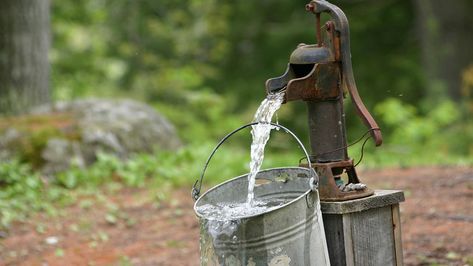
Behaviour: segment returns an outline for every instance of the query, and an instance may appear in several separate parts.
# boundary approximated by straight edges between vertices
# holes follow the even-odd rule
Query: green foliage
[[[410,166],[414,165],[453,164],[472,164],[473,158],[473,125],[466,123],[462,123],[464,120],[458,106],[453,102],[446,100],[423,114],[418,111],[418,109],[411,105],[402,102],[396,98],[390,98],[376,106],[375,112],[380,119],[383,132],[389,132],[385,138],[383,145],[379,151],[369,150],[368,160],[367,164],[388,165],[395,165]]]
[[[131,97],[144,100],[166,115],[176,126],[181,137],[189,144],[211,142],[235,127],[251,120],[255,107],[264,97],[264,80],[280,75],[286,66],[290,53],[299,42],[314,43],[314,17],[304,12],[304,2],[292,1],[240,1],[192,0],[184,4],[173,1],[130,1],[92,0],[77,2],[66,0],[53,2],[52,25],[54,44],[52,54],[53,82],[57,100],[91,96]],[[416,144],[434,145],[431,149],[444,156],[450,151],[454,156],[469,156],[468,148],[458,144],[468,138],[456,138],[441,145],[445,137],[465,130],[470,133],[473,121],[467,119],[468,108],[451,113],[438,101],[447,88],[428,88],[420,61],[421,53],[417,33],[412,27],[417,18],[411,2],[388,0],[367,3],[334,0],[345,12],[350,22],[351,50],[354,71],[360,93],[368,108],[373,112],[375,106],[383,106],[396,112],[384,112],[377,108],[387,145],[378,152],[381,157],[384,150],[395,150],[420,159],[417,153],[425,150],[411,148]],[[282,107],[279,118],[281,123],[293,129],[308,143],[304,104],[295,101]],[[352,137],[362,130],[353,108],[347,108],[347,130]],[[470,89],[471,71],[464,70],[464,94],[468,97]],[[398,106],[386,98],[399,98]],[[456,114],[458,118],[447,117]],[[323,14],[322,20],[329,18]],[[401,123],[402,118],[409,123]]]
[[[131,1],[89,0],[78,3],[74,1],[54,1],[52,14],[53,20],[52,27],[55,37],[55,45],[53,49],[53,82],[56,88],[56,98],[67,99],[85,95],[109,95],[119,93],[119,88],[138,97],[154,100],[177,101],[190,90],[202,89],[205,81],[215,75],[217,62],[222,60],[228,49],[229,41],[224,37],[228,32],[228,19],[229,9],[225,3],[220,3],[214,0],[198,1],[194,0],[182,5],[172,1]]]
[[[54,213],[51,203],[56,202],[61,198],[66,200],[62,190],[57,188],[51,188],[45,191],[45,185],[38,175],[26,164],[22,164],[17,161],[5,162],[0,163],[0,228],[8,226],[11,221],[16,220],[21,220],[26,218],[28,213],[39,211],[44,211],[50,214]]]
[[[56,184],[69,189],[81,187],[97,187],[111,180],[117,181],[129,186],[143,186],[150,180],[157,184],[171,184],[175,186],[190,185],[199,177],[204,164],[214,144],[204,143],[200,145],[190,145],[177,151],[161,151],[154,154],[138,154],[123,162],[115,156],[104,154],[99,154],[97,162],[86,168],[75,167],[58,175]],[[247,172],[249,161],[249,151],[234,144],[227,147],[222,147],[213,158],[205,177],[207,184],[213,184]],[[272,167],[295,164],[301,155],[295,155],[291,152],[280,152],[270,156],[265,163],[265,167]]]
[[[114,156],[106,154],[99,154],[97,162],[86,168],[74,167],[67,171],[60,173],[54,181],[49,183],[43,182],[39,174],[31,169],[30,165],[14,161],[0,164],[0,227],[7,227],[11,221],[24,219],[29,215],[38,211],[45,211],[50,214],[55,214],[57,204],[68,204],[74,202],[76,198],[71,193],[71,189],[80,192],[95,191],[104,185],[118,182],[127,186],[135,187],[152,186],[156,187],[177,186],[185,186],[190,187],[200,175],[206,158],[215,144],[206,142],[198,145],[190,145],[177,151],[158,151],[153,154],[137,154],[128,160],[123,161]],[[249,151],[245,148],[231,143],[219,150],[211,162],[204,179],[204,188],[242,174],[248,172]],[[284,152],[280,151],[271,155],[265,162],[264,167],[279,167],[285,165],[294,165],[301,155],[290,151]],[[106,217],[109,223],[113,217]]]
[[[249,122],[251,117],[245,117],[244,114],[236,114],[231,112],[232,99],[227,99],[211,91],[203,91],[201,92],[191,92],[185,96],[185,108],[179,108],[179,112],[176,111],[176,105],[164,102],[155,104],[156,109],[165,115],[178,129],[178,133],[183,140],[190,143],[207,142],[211,139],[215,140],[227,132],[237,127],[245,122]]]

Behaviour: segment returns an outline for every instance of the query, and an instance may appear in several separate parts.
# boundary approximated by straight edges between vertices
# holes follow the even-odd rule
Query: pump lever
[[[361,99],[358,92],[353,73],[350,50],[350,42],[348,21],[343,11],[338,7],[324,0],[313,0],[308,4],[306,5],[306,9],[314,14],[319,15],[324,12],[329,13],[333,20],[333,22],[329,21],[327,25],[329,30],[332,30],[334,37],[335,59],[341,61],[342,67],[342,84],[345,91],[348,91],[352,99],[358,114],[366,126],[371,129],[371,136],[373,137],[376,146],[380,146],[382,143],[382,135],[378,125],[372,116],[368,111]]]

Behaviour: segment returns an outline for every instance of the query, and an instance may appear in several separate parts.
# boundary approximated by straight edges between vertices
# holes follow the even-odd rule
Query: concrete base
[[[399,209],[399,203],[405,200],[403,191],[397,190],[376,190],[373,196],[353,200],[338,202],[321,202],[321,207],[324,225],[331,265],[354,265],[367,266],[371,265],[375,266],[380,265],[386,266],[391,265],[403,265],[400,216]]]

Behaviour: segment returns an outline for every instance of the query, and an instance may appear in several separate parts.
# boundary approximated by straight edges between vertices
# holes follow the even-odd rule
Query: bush
[[[402,166],[425,165],[431,165],[438,164],[442,165],[451,164],[455,165],[470,164],[473,162],[473,125],[464,118],[456,104],[447,100],[439,104],[432,109],[422,114],[414,106],[401,102],[399,99],[391,98],[375,106],[375,112],[381,121],[381,127],[385,137],[384,142],[379,151],[374,152],[373,148],[369,148],[367,154],[366,163],[371,166],[376,165],[380,166],[387,165]],[[355,149],[355,153],[360,151]]]

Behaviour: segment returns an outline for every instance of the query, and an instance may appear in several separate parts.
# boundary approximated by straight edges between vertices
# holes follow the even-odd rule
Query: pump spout
[[[275,93],[283,90],[286,89],[288,83],[292,78],[294,73],[290,73],[291,71],[289,64],[284,74],[278,77],[268,79],[266,82],[265,86],[267,94]]]
[[[297,100],[308,100],[311,98],[317,98],[316,94],[311,96],[310,88],[315,86],[308,84],[304,87],[310,90],[305,90],[300,87],[301,82],[305,82],[314,77],[314,73],[316,68],[316,63],[327,63],[333,60],[333,56],[329,49],[322,47],[322,48],[317,45],[308,45],[301,43],[292,53],[290,57],[289,63],[284,74],[278,77],[273,78],[266,80],[266,89],[267,93],[273,93],[287,88],[286,101]]]

